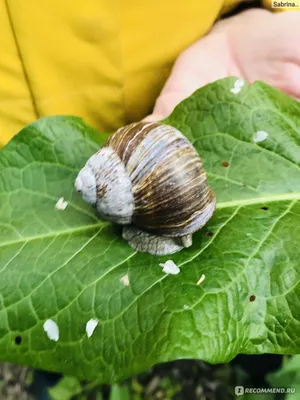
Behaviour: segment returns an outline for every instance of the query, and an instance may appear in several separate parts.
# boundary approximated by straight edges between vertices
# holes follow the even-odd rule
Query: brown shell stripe
[[[180,148],[180,156],[179,160],[175,153],[166,159],[163,159],[161,163],[140,181],[139,185],[134,186],[135,208],[135,215],[134,220],[138,225],[150,230],[167,233],[168,231],[173,234],[176,228],[192,224],[193,220],[194,211],[199,209],[202,203],[206,201],[206,195],[207,187],[206,176],[198,157],[193,154],[188,147]],[[147,212],[149,207],[152,212]]]
[[[206,184],[206,174],[203,170],[203,173],[199,177],[196,177],[192,180],[191,181],[189,186],[186,185],[184,189],[183,189],[181,193],[185,195],[188,191],[192,190],[196,190],[196,189],[199,185]],[[159,203],[153,204],[155,203],[149,204],[147,206],[147,210],[144,210],[145,214],[150,214],[158,210],[155,209],[165,205],[168,203],[169,199],[164,199]],[[173,190],[170,190],[169,193],[172,196],[176,197],[178,194],[178,189],[174,187],[173,186]],[[167,175],[159,184],[164,184],[168,179]],[[145,198],[149,197],[150,195],[149,193]],[[138,209],[139,205],[136,205],[136,209]],[[163,192],[163,187],[162,190]]]
[[[126,165],[131,155],[149,132],[155,127],[160,125],[149,123],[138,122],[140,123],[133,123],[116,131],[116,133],[110,137],[107,141],[104,146],[108,147],[112,147],[117,153],[121,159],[124,163]]]

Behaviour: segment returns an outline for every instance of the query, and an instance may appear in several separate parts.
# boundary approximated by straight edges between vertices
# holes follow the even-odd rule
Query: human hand
[[[145,119],[149,121],[161,120],[169,115],[177,104],[190,95],[197,89],[213,81],[229,76],[237,76],[251,83],[257,80],[263,81],[279,89],[296,98],[300,99],[300,12],[291,11],[274,14],[268,11],[260,9],[251,9],[235,16],[218,22],[213,28],[209,34],[188,48],[179,56],[174,65],[172,72],[155,104],[153,113]]]

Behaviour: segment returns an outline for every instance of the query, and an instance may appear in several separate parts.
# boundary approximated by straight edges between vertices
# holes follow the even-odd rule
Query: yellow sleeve
[[[4,2],[0,8],[0,47],[1,51],[0,58],[0,149],[20,130],[29,123],[35,120],[37,116],[34,109],[34,104],[27,81],[25,72],[21,60],[10,19],[10,17]]]
[[[247,2],[247,0],[224,0],[223,6],[221,12],[222,15],[227,13],[233,10],[235,7],[244,2]]]

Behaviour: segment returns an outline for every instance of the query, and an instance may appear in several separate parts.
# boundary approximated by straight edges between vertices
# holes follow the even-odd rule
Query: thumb
[[[189,93],[185,95],[183,92],[169,92],[167,88],[164,88],[159,97],[157,98],[152,114],[144,118],[143,121],[148,122],[154,122],[162,120],[169,116],[173,110],[176,106],[178,104],[187,97],[189,96]]]
[[[165,118],[170,115],[174,108],[182,101],[191,95],[194,91],[203,86],[218,79],[228,76],[227,70],[228,60],[227,40],[225,34],[221,33],[210,34],[192,45],[179,56],[174,65],[171,73],[164,87],[156,101],[152,114],[144,119],[145,121],[154,122]]]
[[[171,73],[155,103],[152,114],[143,119],[147,122],[153,122],[161,120],[169,116],[177,105],[182,101],[193,93],[197,89],[198,81],[197,76],[197,71],[193,68],[194,64],[190,58],[194,58],[188,55],[192,52],[184,51],[176,61],[171,72]]]

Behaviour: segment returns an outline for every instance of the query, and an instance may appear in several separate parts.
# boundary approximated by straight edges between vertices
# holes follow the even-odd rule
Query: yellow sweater
[[[177,56],[192,43],[205,35],[219,16],[243,0],[76,0],[0,0],[0,148],[24,126],[42,116],[62,114],[81,116],[89,123],[101,131],[110,131],[126,123],[140,119],[150,112]]]

